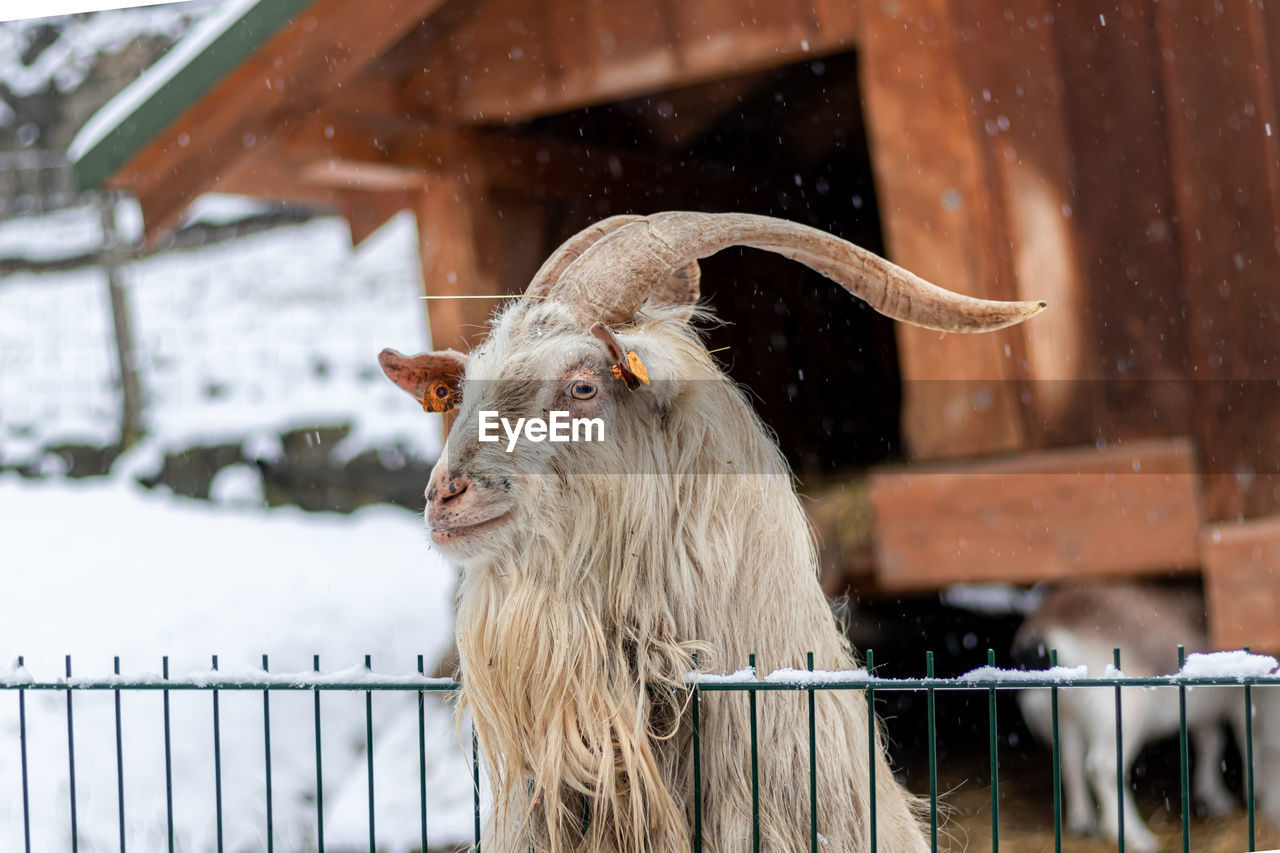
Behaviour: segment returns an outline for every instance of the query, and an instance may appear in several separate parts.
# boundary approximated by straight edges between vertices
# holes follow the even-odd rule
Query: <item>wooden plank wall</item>
[[[926,590],[961,582],[999,582],[1025,584],[1090,576],[1120,576],[1196,569],[1199,563],[1198,536],[1203,521],[1193,447],[1185,440],[1154,440],[1129,443],[1122,449],[1098,450],[1091,448],[1030,452],[1003,458],[915,465],[878,471],[871,479],[870,502],[877,519],[875,548],[877,581],[886,590]]]
[[[904,329],[899,336],[906,390],[903,432],[918,459],[1190,433],[1199,444],[1209,516],[1223,518],[1280,511],[1280,404],[1273,382],[1280,377],[1280,144],[1276,73],[1280,71],[1280,5],[1247,0],[1236,3],[1082,0],[1068,4],[1035,0],[1013,6],[992,0],[900,0],[863,7],[863,56],[870,139],[889,251],[895,260],[950,287],[997,298],[1045,298],[1052,310],[1015,331],[964,339]]]

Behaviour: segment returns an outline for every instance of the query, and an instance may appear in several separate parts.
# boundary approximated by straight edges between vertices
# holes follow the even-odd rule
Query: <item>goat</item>
[[[1045,649],[1057,649],[1059,666],[1087,666],[1090,676],[1101,676],[1113,661],[1113,649],[1120,648],[1123,673],[1133,676],[1153,676],[1177,672],[1176,648],[1181,643],[1189,653],[1207,651],[1204,599],[1197,591],[1128,582],[1094,582],[1055,589],[1047,593],[1017,632],[1014,645],[1015,659],[1043,661]],[[1062,777],[1068,830],[1088,836],[1100,830],[1108,839],[1118,840],[1120,825],[1116,772],[1116,726],[1113,689],[1083,688],[1059,691],[1059,721]],[[1192,785],[1194,795],[1211,815],[1227,814],[1236,806],[1219,773],[1226,743],[1223,721],[1231,723],[1239,745],[1245,744],[1242,689],[1212,686],[1186,689],[1187,724],[1196,759]],[[1158,849],[1158,841],[1142,821],[1129,782],[1130,766],[1144,745],[1179,731],[1179,708],[1168,689],[1123,688],[1122,700],[1124,828],[1126,847],[1142,853]],[[1048,690],[1024,690],[1018,700],[1029,729],[1047,744],[1051,739],[1051,710]],[[1095,811],[1089,788],[1098,801]]]
[[[673,212],[605,219],[569,240],[547,260],[520,298],[497,313],[486,342],[468,356],[450,351],[407,357],[388,349],[379,358],[387,376],[437,412],[460,402],[457,418],[428,485],[426,517],[433,542],[460,570],[456,627],[462,684],[459,704],[472,714],[496,802],[485,830],[485,850],[688,851],[694,818],[688,673],[738,667],[754,652],[762,668],[803,667],[809,650],[818,669],[850,669],[856,662],[818,584],[816,550],[788,466],[742,390],[727,380],[690,325],[699,295],[699,259],[736,244],[778,252],[827,275],[889,317],[940,330],[974,332],[1008,327],[1041,311],[1043,303],[992,302],[950,293],[826,232],[764,216]],[[867,851],[870,805],[866,700],[852,691],[828,691],[816,698],[819,829],[830,851]],[[719,693],[701,699],[701,839],[707,851],[750,850],[752,831],[749,725],[745,698]],[[760,830],[763,850],[800,850],[809,847],[807,704],[803,693],[763,698],[759,728]],[[606,422],[608,441],[585,444],[519,443],[513,450],[477,440],[478,413],[488,410],[525,417],[561,411]],[[925,851],[915,800],[895,781],[882,746],[876,753],[877,829],[881,850]]]

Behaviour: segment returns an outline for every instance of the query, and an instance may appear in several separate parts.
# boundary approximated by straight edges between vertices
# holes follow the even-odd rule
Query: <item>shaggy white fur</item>
[[[439,465],[503,493],[512,517],[448,552],[462,568],[457,627],[462,669],[462,704],[471,709],[499,804],[485,835],[492,850],[688,851],[693,817],[691,719],[684,677],[692,668],[718,672],[743,666],[753,651],[762,670],[804,666],[808,650],[822,669],[850,669],[856,662],[818,584],[815,546],[785,461],[740,389],[725,379],[685,320],[689,309],[655,309],[619,331],[619,341],[642,358],[655,384],[633,393],[608,377],[606,351],[560,304],[516,303],[496,320],[488,343],[470,358],[464,383],[464,403]],[[827,691],[817,698],[818,828],[830,851],[868,850],[867,704],[859,691]],[[807,695],[772,692],[759,697],[761,848],[786,851],[809,848]],[[703,843],[707,851],[749,850],[752,826],[747,698],[739,694],[704,695],[701,708]],[[586,375],[599,384],[589,413],[606,417],[607,442],[574,445],[525,444],[510,454],[476,441],[473,421],[482,408],[528,415],[567,405],[558,381]],[[877,831],[882,851],[925,850],[914,801],[895,781],[881,749],[877,759]]]

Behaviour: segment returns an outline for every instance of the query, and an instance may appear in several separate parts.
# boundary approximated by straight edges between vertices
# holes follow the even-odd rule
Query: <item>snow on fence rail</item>
[[[165,836],[169,852],[175,850],[174,775],[170,721],[170,691],[204,691],[211,696],[218,846],[223,845],[222,754],[234,745],[220,728],[219,695],[222,691],[262,691],[262,764],[265,771],[264,811],[266,850],[274,847],[270,694],[280,691],[310,691],[314,696],[314,828],[306,843],[325,850],[325,823],[321,691],[364,693],[364,753],[366,757],[368,850],[411,848],[407,843],[380,846],[376,817],[374,694],[385,691],[417,693],[417,849],[428,850],[428,747],[424,698],[431,693],[451,693],[461,686],[451,679],[425,676],[420,655],[416,674],[374,673],[366,656],[365,665],[323,673],[317,655],[312,672],[273,673],[266,666],[219,670],[214,656],[213,668],[170,678],[167,657],[160,673],[120,674],[118,657],[110,676],[72,677],[69,655],[64,676],[39,678],[26,669],[21,658],[0,674],[0,692],[15,693],[19,709],[18,739],[21,757],[22,831],[27,850],[31,850],[31,776],[49,771],[46,761],[29,761],[26,704],[30,692],[62,691],[66,698],[66,751],[69,785],[65,790],[74,850],[77,807],[74,695],[94,691],[113,694],[120,848],[126,847],[125,759],[121,746],[121,692],[162,691],[165,768]],[[925,678],[874,677],[874,653],[866,652],[866,669],[815,672],[811,654],[808,669],[781,669],[759,678],[753,656],[749,666],[729,674],[691,673],[685,679],[690,691],[694,780],[695,826],[700,826],[701,786],[700,708],[704,692],[748,693],[753,791],[758,789],[758,692],[780,691],[805,692],[810,704],[808,771],[811,796],[816,796],[816,775],[820,759],[812,712],[817,691],[847,689],[863,690],[872,709],[877,690],[925,692],[928,697],[928,736],[932,850],[938,851],[939,822],[935,692],[976,691],[988,693],[988,725],[991,777],[993,849],[999,841],[997,690],[1047,689],[1053,692],[1054,830],[1059,851],[1062,837],[1061,769],[1058,741],[1058,692],[1087,687],[1114,689],[1117,725],[1121,722],[1122,688],[1172,688],[1179,692],[1183,849],[1190,851],[1186,690],[1195,687],[1241,687],[1247,729],[1245,797],[1248,815],[1248,850],[1255,850],[1255,813],[1252,687],[1280,685],[1276,658],[1241,651],[1185,655],[1179,646],[1180,672],[1163,676],[1129,676],[1112,666],[1101,676],[1091,676],[1085,667],[1052,666],[1039,672],[996,668],[994,652],[988,651],[988,664],[956,677],[934,677],[932,652],[927,654]],[[476,736],[472,730],[466,783],[471,791],[471,839],[479,850],[483,808],[481,775]],[[817,852],[822,837],[817,810],[811,812],[811,849]],[[759,814],[753,813],[753,849],[759,850]],[[875,815],[874,765],[871,770],[871,816]],[[277,755],[275,761],[297,764],[299,757]],[[868,726],[868,748],[874,752],[875,734]],[[404,825],[395,827],[397,839],[406,838]],[[1117,774],[1122,772],[1117,746]]]

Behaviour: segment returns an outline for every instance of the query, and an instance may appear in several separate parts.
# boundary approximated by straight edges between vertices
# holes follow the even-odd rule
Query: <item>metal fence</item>
[[[76,187],[73,172],[65,151],[54,149],[28,149],[0,151],[0,218],[17,215],[40,213],[63,208],[77,204],[81,196]]]
[[[808,694],[808,786],[810,801],[810,850],[820,850],[817,785],[820,763],[815,728],[815,695],[826,690],[863,690],[869,712],[874,712],[877,693],[904,691],[926,694],[931,850],[939,850],[939,812],[936,693],[948,691],[977,692],[986,696],[990,775],[992,851],[999,851],[1000,836],[997,692],[1047,689],[1051,694],[1054,849],[1063,850],[1062,775],[1059,729],[1060,691],[1087,688],[1113,688],[1116,726],[1116,782],[1122,830],[1117,847],[1123,853],[1125,767],[1123,761],[1122,688],[1155,687],[1178,691],[1182,850],[1191,851],[1187,690],[1196,687],[1241,688],[1245,723],[1244,790],[1247,814],[1247,850],[1256,850],[1254,766],[1253,688],[1280,686],[1280,674],[1127,676],[1120,673],[1120,651],[1114,651],[1115,672],[1098,678],[1060,671],[1012,673],[995,669],[995,652],[988,651],[988,666],[959,677],[934,677],[933,652],[926,653],[926,675],[921,678],[874,677],[874,652],[866,651],[866,669],[839,673],[814,672],[810,653],[807,672],[784,672],[757,679],[753,654],[749,669],[730,677],[690,675],[694,803],[693,850],[702,850],[701,695],[705,692],[741,693],[749,712],[753,809],[753,851],[760,851],[757,721],[759,694],[782,690]],[[161,694],[168,823],[167,850],[174,852],[172,745],[169,706],[171,691],[208,692],[212,706],[211,746],[214,762],[218,851],[222,850],[222,758],[224,746],[219,717],[219,696],[226,691],[261,692],[265,780],[266,850],[273,851],[272,810],[271,695],[277,691],[310,692],[314,695],[315,836],[319,853],[325,850],[321,692],[363,693],[365,701],[365,753],[367,757],[368,850],[378,850],[375,816],[373,694],[383,692],[417,693],[419,794],[422,850],[428,849],[427,754],[424,715],[426,693],[452,693],[461,686],[452,680],[425,676],[422,656],[418,656],[418,673],[396,676],[374,674],[367,655],[363,671],[324,675],[316,655],[313,674],[272,674],[263,655],[261,676],[221,674],[214,655],[210,672],[170,680],[167,656],[160,677],[122,677],[117,656],[112,677],[73,678],[71,657],[66,658],[65,677],[46,682],[29,677],[19,656],[17,669],[0,678],[0,692],[17,693],[24,828],[27,853],[32,850],[28,776],[41,770],[28,767],[26,702],[29,691],[64,692],[71,824],[70,851],[77,852],[74,696],[85,691],[114,694],[117,795],[121,853],[125,851],[124,757],[120,698],[122,691],[145,691]],[[481,778],[476,735],[471,731],[471,785],[474,792],[475,850],[481,843]],[[877,850],[875,760],[870,761],[869,850]],[[872,759],[877,749],[875,730],[868,724],[867,751]],[[1050,666],[1057,667],[1057,653],[1050,651]],[[1180,645],[1178,654],[1181,671],[1185,655]]]

